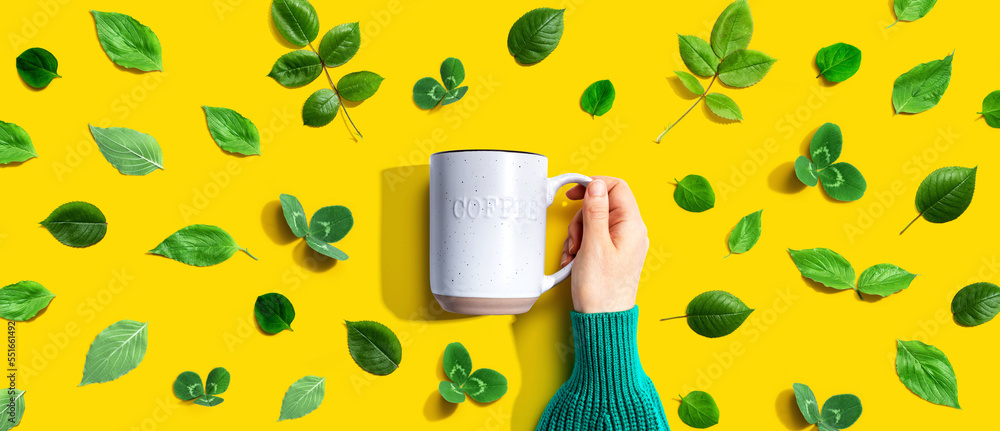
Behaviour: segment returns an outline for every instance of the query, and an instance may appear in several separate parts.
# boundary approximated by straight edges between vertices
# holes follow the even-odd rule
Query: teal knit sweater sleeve
[[[652,382],[644,372],[639,359],[637,343],[638,306],[630,310],[622,312],[586,314],[571,312],[575,350],[575,364],[571,377],[562,386],[548,404],[537,427],[537,431],[669,431],[662,403]]]

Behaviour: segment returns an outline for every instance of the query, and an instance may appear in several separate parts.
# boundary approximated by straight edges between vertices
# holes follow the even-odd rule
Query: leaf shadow
[[[675,76],[667,77],[668,84],[674,92],[674,93],[683,99],[688,100],[692,100],[696,99],[700,96],[693,93],[685,87],[679,77]]]
[[[263,208],[261,214],[261,221],[262,227],[266,234],[275,244],[282,245],[287,245],[299,239],[291,230],[287,223],[279,200],[276,199],[267,203]]]
[[[44,315],[51,306],[53,302],[55,302],[58,297],[53,297],[47,305],[36,313],[36,315],[28,319],[24,320],[19,323],[29,323],[34,321],[40,317],[40,316]]]
[[[728,125],[736,123],[740,123],[740,120],[730,120],[720,117],[712,112],[707,103],[703,101],[700,105],[705,116],[711,121],[717,124]]]
[[[284,38],[278,30],[275,24],[274,24],[270,8],[261,8],[266,10],[266,15],[267,25],[274,39],[281,45],[286,48],[295,50],[304,49],[289,42]]]
[[[822,125],[815,127],[808,133],[804,136],[800,144],[800,154],[806,156],[811,159],[811,154],[810,147],[812,139],[815,134],[819,129]]]
[[[794,162],[785,162],[777,167],[769,174],[768,181],[769,188],[774,191],[787,194],[795,194],[809,187],[800,181],[796,175],[794,167]]]
[[[307,244],[305,240],[301,240],[296,246],[293,254],[293,258],[298,265],[311,272],[318,273],[326,272],[336,266],[337,260],[319,253],[314,250]]]
[[[821,283],[812,280],[804,276],[800,276],[804,283],[813,289],[820,293],[829,294],[836,294],[844,292],[847,289],[842,290],[829,287]],[[856,295],[852,290],[851,294]]]
[[[5,164],[0,164],[0,169],[9,168],[14,168],[20,166],[26,162],[27,161],[22,161],[24,162],[12,162]]]
[[[19,79],[23,87],[28,90],[35,93],[40,92],[49,86],[47,84],[45,87],[39,88],[35,88],[30,85],[22,78],[23,79]]]
[[[450,417],[457,409],[459,404],[449,402],[445,400],[437,389],[434,389],[430,394],[424,406],[424,417],[430,421],[439,421]]]
[[[812,426],[802,415],[797,403],[792,389],[785,389],[776,397],[775,408],[776,414],[786,429],[794,431],[807,429]]]

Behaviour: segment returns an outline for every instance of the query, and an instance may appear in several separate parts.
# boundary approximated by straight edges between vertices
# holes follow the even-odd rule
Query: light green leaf
[[[725,84],[734,87],[748,87],[753,85],[760,81],[768,72],[775,61],[775,59],[762,52],[753,50],[737,50],[723,60],[720,65],[718,78]]]
[[[747,48],[751,39],[753,30],[753,22],[748,2],[744,0],[737,0],[729,5],[716,20],[711,33],[711,45],[716,56],[724,60],[731,54],[739,50]]]
[[[344,64],[354,57],[360,48],[361,40],[361,34],[358,22],[341,24],[335,27],[326,33],[321,41],[318,53],[327,67],[336,67]]]
[[[824,76],[829,82],[841,82],[851,77],[859,70],[862,58],[862,53],[857,47],[844,43],[837,43],[820,49],[816,57],[816,62],[817,66],[820,71],[820,76]]]
[[[0,164],[6,164],[26,161],[37,156],[31,140],[25,130],[16,124],[0,121]]]
[[[867,184],[863,176],[854,166],[844,162],[838,162],[819,171],[821,181],[821,185],[826,193],[831,197],[840,201],[855,201],[861,198],[866,190]]]
[[[496,371],[486,368],[482,368],[477,370],[470,375],[468,379],[462,387],[462,390],[472,399],[480,403],[489,403],[497,400],[503,396],[507,391],[507,380],[503,375]]]
[[[319,21],[315,9],[307,0],[273,0],[271,9],[272,19],[279,32],[288,42],[300,47],[306,46],[318,36],[319,28]]]
[[[730,293],[718,290],[701,293],[688,304],[685,317],[690,328],[697,334],[710,338],[718,338],[734,332],[754,310],[749,308],[738,298]]]
[[[207,376],[205,388],[206,390],[206,394],[212,396],[222,394],[228,389],[231,379],[230,373],[224,367],[217,367],[210,371],[209,375]]]
[[[686,396],[681,396],[681,401],[678,411],[678,416],[684,423],[693,428],[704,429],[715,425],[719,423],[720,415],[719,409],[713,397],[708,393],[701,391],[692,391]]]
[[[25,399],[24,395],[25,391],[13,388],[8,388],[0,400],[6,408],[4,420],[0,420],[0,431],[7,431],[19,425],[25,410]],[[13,413],[10,408],[12,404],[14,406]]]
[[[815,168],[821,170],[833,164],[839,157],[841,153],[843,140],[842,132],[839,126],[833,123],[824,123],[814,134],[810,143],[810,156]]]
[[[164,169],[162,151],[156,140],[151,136],[131,129],[114,127],[110,128],[101,128],[90,125],[90,131],[106,160],[121,173],[125,175],[134,175],[138,176],[145,175],[157,169]]]
[[[711,93],[705,96],[705,101],[710,110],[716,115],[724,119],[736,121],[739,120],[743,120],[742,114],[739,108],[733,100],[724,94],[718,93]]]
[[[862,413],[862,406],[859,398],[852,394],[840,394],[831,397],[825,401],[822,409],[821,418],[822,423],[839,430],[847,428],[855,423]]]
[[[955,295],[951,304],[951,308],[955,321],[964,326],[977,326],[992,320],[1000,311],[1000,287],[992,283],[980,282],[966,286]]]
[[[212,407],[221,404],[224,400],[223,398],[215,396],[207,395],[206,395],[194,400],[194,404],[208,407]]]
[[[287,329],[292,330],[290,326],[295,317],[295,311],[290,301],[283,295],[279,293],[268,293],[260,296],[256,299],[254,310],[255,318],[260,328],[264,331],[270,334],[275,334],[283,331]]]
[[[957,378],[951,364],[945,354],[935,347],[916,340],[912,341],[897,340],[896,371],[902,383],[914,393],[923,399],[935,404],[953,407],[960,409],[958,398]]]
[[[957,167],[953,166],[937,169],[925,178],[918,188],[915,201],[916,207],[920,214],[904,228],[903,232],[915,221],[921,217],[932,223],[944,223],[957,219],[968,208],[974,196],[977,167],[971,168]]]
[[[514,23],[509,32],[507,42],[509,52],[519,63],[527,65],[538,63],[552,53],[559,44],[563,31],[564,9],[539,8],[527,12]]]
[[[937,0],[894,0],[894,11],[896,16],[896,20],[890,27],[899,21],[915,21],[929,13],[936,3]]]
[[[983,115],[988,125],[993,128],[1000,128],[1000,90],[998,90],[990,93],[984,98],[982,111],[977,113]],[[2,145],[2,139],[0,139],[0,145]]]
[[[464,96],[468,89],[468,86],[463,86],[449,91],[442,100],[440,105],[445,106],[458,101]]]
[[[731,232],[728,241],[730,253],[744,253],[750,250],[757,242],[761,234],[761,223],[762,209],[750,214],[741,219]]]
[[[805,185],[812,187],[817,185],[819,180],[818,171],[813,163],[805,156],[799,156],[796,160],[794,166],[796,176]]]
[[[175,380],[173,387],[174,394],[180,399],[184,401],[189,401],[200,397],[205,394],[201,378],[196,372],[187,371],[180,374]]]
[[[585,112],[589,113],[593,116],[601,116],[608,112],[612,107],[615,97],[615,89],[610,80],[601,80],[593,83],[585,90],[581,99],[581,106]]]
[[[455,90],[465,80],[465,72],[464,67],[460,60],[453,57],[449,57],[441,64],[440,71],[442,81],[449,92]]]
[[[315,127],[319,127],[327,125],[335,118],[338,113],[340,105],[340,99],[333,90],[325,88],[317,91],[310,95],[303,106],[302,115],[304,125]]]
[[[375,73],[367,71],[361,71],[348,74],[344,76],[338,81],[337,88],[341,97],[348,101],[357,102],[364,101],[375,94],[384,78]]]
[[[285,393],[282,403],[280,415],[278,421],[300,418],[310,413],[320,406],[325,395],[325,378],[314,376],[306,376],[293,383]]]
[[[857,284],[857,290],[865,294],[878,295],[884,297],[898,292],[908,287],[916,275],[909,272],[895,265],[887,263],[882,263],[870,267],[863,271],[859,277]]]
[[[674,71],[678,78],[685,87],[687,89],[691,92],[696,95],[702,95],[705,91],[705,90],[701,83],[697,78],[690,74],[686,72],[680,71]]]
[[[335,247],[313,236],[307,236],[306,239],[307,245],[317,252],[328,257],[338,260],[343,261],[349,258],[347,254]]]
[[[320,240],[327,243],[332,243],[340,241],[349,233],[353,226],[354,220],[351,211],[346,207],[338,205],[324,207],[314,213],[310,222],[309,229],[309,236]]]
[[[445,400],[451,403],[461,403],[465,401],[466,397],[464,393],[457,384],[447,381],[441,381],[439,384],[439,392]]]
[[[260,136],[257,128],[251,121],[232,109],[215,107],[203,106],[209,130],[213,139],[219,147],[228,152],[246,155],[260,155]]]
[[[402,348],[396,335],[387,327],[379,323],[371,321],[346,321],[348,336],[348,345],[351,356],[360,367],[370,373],[377,375],[387,375],[393,372],[398,368],[402,358]]]
[[[0,318],[15,321],[24,321],[35,317],[39,311],[47,307],[55,295],[39,283],[32,281],[23,281],[0,288]]]
[[[414,102],[422,109],[431,109],[437,106],[445,96],[447,91],[443,86],[434,79],[429,77],[426,77],[419,80],[415,85],[413,89],[413,94]]]
[[[448,378],[454,383],[459,386],[464,384],[472,371],[472,363],[471,358],[467,350],[461,343],[453,342],[446,347],[443,357],[443,365],[444,371]]]
[[[829,249],[821,248],[799,250],[787,249],[802,276],[831,288],[842,290],[855,288],[855,271],[849,262],[839,254]]]
[[[121,320],[109,326],[98,334],[91,345],[87,355],[80,386],[95,383],[102,383],[114,380],[136,368],[144,358],[147,346],[147,334],[148,322],[144,323],[130,320]]]
[[[280,201],[285,219],[292,232],[298,237],[305,237],[308,233],[308,223],[302,205],[295,196],[284,194],[280,194]]]
[[[793,383],[793,389],[797,404],[805,420],[811,424],[816,424],[820,419],[820,413],[818,403],[810,387],[804,384],[798,383]]]
[[[688,175],[678,182],[673,196],[675,201],[681,208],[691,212],[702,212],[714,207],[715,201],[715,194],[708,180],[701,176],[697,175]]]
[[[710,77],[714,75],[718,69],[720,60],[713,51],[709,43],[698,37],[691,35],[678,35],[679,43],[679,49],[681,57],[686,66],[694,73],[703,77]]]
[[[58,207],[44,220],[40,224],[44,227],[61,243],[68,246],[81,248],[91,246],[101,241],[107,233],[107,221],[103,213],[94,205],[84,202],[69,202]]]
[[[244,248],[240,248],[232,237],[225,231],[217,226],[197,224],[184,227],[171,235],[150,252],[190,265],[203,267],[218,264],[230,258],[236,251],[241,250],[249,254]]]
[[[894,83],[892,95],[892,100],[896,113],[919,113],[936,106],[949,86],[952,70],[952,61],[954,52],[941,60],[934,60],[917,66],[897,78]]]
[[[53,79],[59,76],[57,72],[58,66],[58,62],[55,56],[50,52],[42,48],[29,48],[16,58],[16,68],[21,78],[30,86],[37,89],[43,88],[50,84]]]
[[[290,88],[299,87],[303,86],[312,82],[323,73],[323,65],[322,61],[318,55],[312,51],[306,50],[297,50],[282,55],[274,64],[268,75],[283,86]]]
[[[161,44],[153,31],[130,16],[119,13],[92,11],[99,40],[104,51],[113,62],[124,68],[133,68],[146,71],[162,70]]]

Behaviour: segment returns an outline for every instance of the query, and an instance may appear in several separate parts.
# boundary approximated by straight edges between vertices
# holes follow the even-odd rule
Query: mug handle
[[[589,184],[592,180],[591,178],[581,174],[571,173],[561,175],[552,177],[547,180],[546,192],[547,206],[551,206],[554,201],[555,195],[560,188],[568,184],[575,183],[585,186]],[[566,279],[571,273],[573,262],[571,262],[551,275],[545,275],[542,280],[541,293],[545,292]]]

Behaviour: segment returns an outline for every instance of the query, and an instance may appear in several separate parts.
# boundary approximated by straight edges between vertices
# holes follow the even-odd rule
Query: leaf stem
[[[886,29],[893,27],[895,24],[899,22],[899,21],[898,17],[893,23],[886,27]]]
[[[337,96],[340,102],[339,104],[358,137],[363,139],[363,136],[356,126],[348,113],[347,108],[343,102],[344,100],[341,96],[328,71],[327,67],[321,56],[321,62],[323,66],[323,70],[327,78],[330,85]],[[319,56],[319,54],[310,41],[309,46],[311,50]]]
[[[859,299],[864,300],[864,298],[859,290],[856,288],[855,290]]]
[[[915,221],[916,221],[922,216],[923,212],[921,212],[918,216],[911,221],[900,233],[901,236]]]
[[[684,315],[682,316],[678,316],[667,318],[660,319],[660,321],[666,321],[675,319],[684,318],[688,317],[688,315]]]
[[[256,261],[258,261],[260,260],[253,255],[245,248],[240,248],[240,250],[241,250]]]
[[[660,143],[666,133],[679,123],[690,111],[694,109],[701,100],[705,98],[718,76],[717,72],[713,77],[709,84],[693,105],[679,118],[672,124],[668,127],[656,138],[655,142]]]

